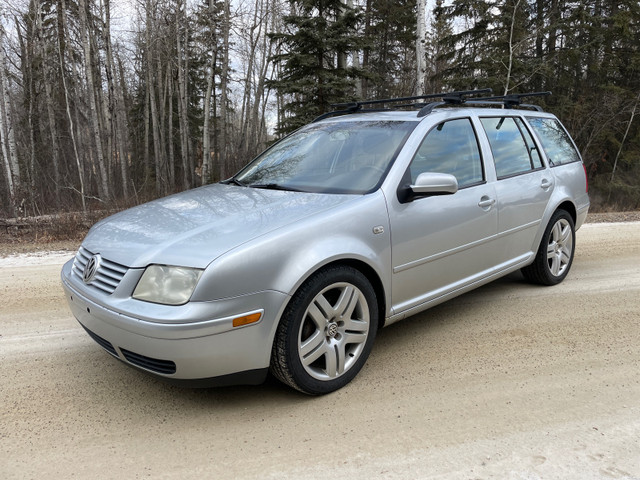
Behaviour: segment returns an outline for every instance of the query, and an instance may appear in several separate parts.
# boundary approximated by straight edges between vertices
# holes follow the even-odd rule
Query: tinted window
[[[551,165],[555,166],[573,162],[580,161],[579,154],[575,149],[568,135],[558,120],[549,118],[527,117],[528,121],[538,136]]]
[[[486,133],[491,147],[495,163],[496,173],[498,178],[502,178],[530,171],[534,168],[528,147],[524,139],[521,131],[513,117],[497,117],[495,118],[482,118],[481,122]]]
[[[457,119],[441,123],[427,134],[417,152],[410,166],[411,182],[414,184],[419,174],[426,172],[446,173],[454,175],[458,182],[459,188],[482,182],[484,178],[483,175],[481,158],[475,133],[469,119]]]

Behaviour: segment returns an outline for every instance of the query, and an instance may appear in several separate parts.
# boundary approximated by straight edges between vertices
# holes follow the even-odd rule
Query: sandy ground
[[[334,394],[318,398],[305,397],[270,380],[263,386],[191,391],[169,386],[124,366],[99,348],[81,329],[67,309],[58,278],[61,264],[71,253],[0,259],[0,478],[239,478],[296,479],[300,478],[483,479],[640,479],[640,223],[587,224],[578,233],[577,253],[571,274],[562,285],[549,288],[527,285],[518,273],[381,331],[369,361],[354,382]]]

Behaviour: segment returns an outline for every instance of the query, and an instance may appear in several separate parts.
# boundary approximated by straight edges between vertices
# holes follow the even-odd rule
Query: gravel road
[[[339,392],[319,398],[306,397],[271,380],[259,387],[194,390],[174,388],[122,365],[99,348],[80,328],[67,308],[59,281],[60,265],[71,254],[0,258],[0,479],[46,478],[210,478],[479,479],[640,479],[640,222],[585,225],[577,234],[577,251],[572,271],[563,284],[549,288],[527,285],[518,273],[380,331],[368,364],[354,381]]]

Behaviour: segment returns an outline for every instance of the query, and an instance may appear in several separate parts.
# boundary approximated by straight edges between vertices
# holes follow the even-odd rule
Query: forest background
[[[533,100],[560,118],[578,144],[587,169],[593,208],[599,210],[640,209],[640,3],[636,0],[495,0],[491,1],[331,0],[3,0],[0,9],[0,135],[2,167],[0,186],[0,219],[73,211],[86,212],[117,209],[229,177],[277,138],[330,109],[332,103],[491,87],[495,94],[551,90],[554,95]]]

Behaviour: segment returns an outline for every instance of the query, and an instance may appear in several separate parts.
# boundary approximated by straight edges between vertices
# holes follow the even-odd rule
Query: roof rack
[[[527,108],[531,108],[538,111],[544,111],[540,106],[529,104],[523,104],[521,100],[523,98],[534,96],[542,96],[551,95],[550,91],[544,92],[534,92],[519,94],[510,94],[502,96],[497,96],[469,99],[462,102],[468,105],[491,105],[502,106],[505,108],[512,108],[516,107]],[[432,112],[437,107],[454,103],[456,102],[446,101],[446,96],[443,101],[431,103],[423,107],[418,114],[418,117],[422,117]]]
[[[543,111],[542,107],[535,105],[522,103],[522,99],[528,97],[552,95],[552,91],[544,91],[540,92],[534,92],[518,94],[509,94],[502,96],[498,96],[479,98],[474,99],[468,103],[479,104],[492,104],[496,103],[502,105],[506,108],[515,108],[513,107],[530,108],[539,111]],[[499,100],[502,102],[493,102]]]
[[[475,95],[493,93],[491,88],[474,90],[458,91],[417,96],[372,100],[359,101],[347,103],[332,104],[331,106],[339,109],[319,116],[312,121],[316,122],[329,117],[354,113],[365,111],[366,112],[376,112],[389,110],[389,108],[373,109],[363,109],[362,106],[373,105],[381,105],[391,103],[396,103],[391,107],[400,108],[425,108],[425,105],[432,105],[432,103],[427,104],[423,102],[418,103],[398,104],[400,102],[408,102],[418,100],[424,100],[442,98],[442,102],[435,102],[439,104],[460,104],[465,102],[465,97],[469,95]]]
[[[362,112],[376,112],[387,111],[393,108],[420,108],[417,117],[423,117],[429,114],[437,107],[451,105],[483,105],[500,106],[504,108],[529,108],[539,111],[544,111],[540,106],[522,103],[522,98],[551,95],[550,91],[515,94],[467,99],[467,96],[492,93],[492,88],[481,89],[449,92],[416,96],[385,99],[359,101],[347,103],[332,104],[331,106],[338,109],[319,116],[312,122],[316,122],[329,117]],[[390,104],[395,104],[385,108],[361,108],[364,106]],[[438,99],[442,100],[434,102],[415,102],[417,100]],[[401,103],[403,102],[413,102],[415,103]]]
[[[479,101],[483,101],[502,100],[506,108],[510,108],[514,106],[518,106],[522,105],[521,99],[523,98],[537,96],[545,96],[553,94],[551,91],[544,91],[542,92],[534,92],[518,94],[509,94],[502,96],[498,96],[479,98],[473,100]]]

